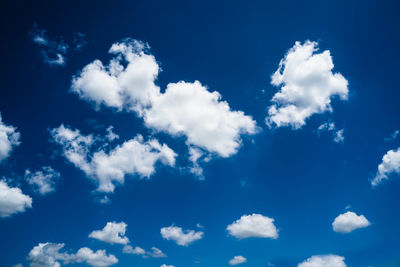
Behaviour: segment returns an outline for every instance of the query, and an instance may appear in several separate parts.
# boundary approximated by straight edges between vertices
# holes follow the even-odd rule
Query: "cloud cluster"
[[[19,132],[17,132],[15,127],[10,125],[6,125],[2,120],[2,117],[0,112],[0,162],[8,158],[13,149],[20,144],[20,136]]]
[[[332,223],[333,229],[335,232],[344,233],[349,233],[355,230],[360,228],[364,228],[370,226],[371,224],[364,215],[358,215],[354,212],[348,211],[347,213],[341,214],[335,218],[334,222]]]
[[[102,230],[96,230],[89,234],[89,237],[92,238],[111,244],[121,244],[125,245],[129,243],[129,239],[125,236],[127,224],[123,222],[118,223],[114,222],[108,222]]]
[[[58,182],[60,178],[60,173],[49,166],[44,166],[46,167],[42,167],[42,169],[32,173],[28,168],[25,172],[25,176],[24,177],[28,184],[32,185],[37,192],[42,195],[46,195],[47,194],[55,191],[56,189],[56,185]]]
[[[100,60],[96,60],[84,67],[72,80],[71,90],[81,98],[95,104],[97,109],[103,105],[121,111],[135,111],[139,117],[143,118],[145,126],[159,132],[165,132],[173,136],[185,136],[189,147],[195,146],[207,152],[224,157],[228,157],[236,153],[241,144],[241,134],[255,134],[257,130],[256,122],[249,116],[240,111],[233,111],[227,102],[221,100],[221,96],[217,91],[212,92],[198,81],[192,82],[186,82],[182,81],[168,84],[164,93],[160,93],[160,88],[155,84],[160,68],[154,56],[149,53],[149,45],[137,40],[128,39],[111,45],[109,53],[114,55],[108,65],[104,65]],[[194,162],[196,174],[201,172],[200,167]]]
[[[51,131],[54,141],[62,146],[64,156],[72,163],[90,177],[97,182],[98,186],[97,191],[108,193],[115,191],[115,184],[123,184],[126,175],[133,175],[137,174],[141,177],[150,177],[155,171],[155,165],[158,161],[165,165],[174,166],[175,162],[176,153],[165,144],[161,144],[155,139],[144,141],[143,137],[140,135],[117,146],[108,152],[101,149],[92,153],[92,147],[95,142],[95,138],[91,135],[82,135],[78,129],[73,130],[63,125]]]
[[[134,249],[131,245],[127,245],[123,247],[123,253],[137,255],[143,256],[141,257],[146,258],[150,257],[155,258],[163,258],[167,257],[167,255],[159,249],[156,247],[152,247],[150,251],[147,251],[142,248],[138,246],[137,245]]]
[[[170,227],[162,227],[160,231],[163,238],[167,240],[171,240],[175,241],[178,245],[183,246],[187,246],[194,242],[203,238],[204,232],[200,231],[190,230],[184,230],[180,227],[172,226],[168,226]]]
[[[32,199],[30,196],[23,194],[20,188],[16,187],[9,187],[5,181],[0,181],[0,217],[3,218],[8,217],[16,213],[24,212],[28,208],[32,208]]]
[[[322,133],[323,132],[331,132],[333,135],[333,141],[336,143],[343,143],[345,138],[344,137],[344,129],[337,129],[335,123],[333,122],[326,122],[318,127],[317,130],[318,134]]]
[[[400,148],[395,149],[397,150],[390,150],[384,155],[382,159],[382,163],[378,165],[378,170],[374,178],[371,182],[372,186],[376,186],[382,182],[382,180],[388,179],[388,175],[394,173],[400,174]]]
[[[274,239],[278,238],[278,231],[274,224],[274,219],[264,216],[260,214],[254,214],[250,215],[244,215],[239,219],[227,226],[227,230],[229,234],[239,239],[250,238],[248,237],[266,238],[270,238]]]
[[[348,266],[344,263],[345,258],[341,256],[329,254],[330,255],[316,255],[309,258],[303,262],[299,264],[298,263],[298,267],[344,267]]]
[[[229,261],[229,265],[233,266],[236,265],[241,264],[247,262],[247,259],[245,257],[238,255],[240,256],[233,256],[235,257],[230,260]]]
[[[64,248],[65,244],[61,243],[51,243],[47,242],[45,243],[40,243],[36,246],[30,251],[27,259],[30,263],[30,267],[60,267],[62,262],[63,264],[84,263],[90,266],[97,267],[107,267],[118,263],[118,259],[112,254],[107,255],[105,250],[98,250],[95,252],[89,248],[85,247],[81,248],[74,254],[70,254],[66,252],[60,252],[60,250]]]
[[[297,41],[280,62],[279,67],[272,76],[271,84],[281,89],[272,97],[273,105],[268,108],[268,115],[265,122],[270,126],[282,127],[283,126],[290,126],[294,129],[298,129],[305,125],[307,119],[314,114],[322,113],[328,111],[332,111],[331,102],[331,98],[338,95],[342,100],[346,100],[348,96],[348,81],[339,73],[332,73],[334,66],[329,50],[326,50],[321,53],[317,53],[318,49],[318,43],[307,41],[303,44]]]

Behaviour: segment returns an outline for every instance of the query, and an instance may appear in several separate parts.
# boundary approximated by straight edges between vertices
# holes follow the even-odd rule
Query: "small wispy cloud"
[[[334,122],[329,121],[321,125],[317,128],[317,132],[319,136],[322,132],[331,132],[333,136],[333,141],[336,143],[343,143],[345,138],[344,135],[344,129],[337,129],[337,128]]]

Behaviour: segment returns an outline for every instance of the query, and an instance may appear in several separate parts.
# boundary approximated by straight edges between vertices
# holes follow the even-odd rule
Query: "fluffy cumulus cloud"
[[[165,227],[161,228],[161,234],[163,238],[167,240],[171,240],[175,241],[178,245],[183,246],[187,246],[194,242],[203,238],[204,233],[201,231],[188,230],[184,230],[180,227],[172,226],[168,226],[170,227]]]
[[[146,126],[159,131],[163,131],[175,136],[182,135],[186,135],[188,144],[200,147],[211,153],[215,153],[223,157],[228,157],[236,153],[241,143],[240,134],[253,134],[257,131],[256,123],[251,117],[246,115],[241,111],[232,111],[226,101],[221,101],[221,96],[217,91],[211,92],[198,81],[191,83],[181,82],[168,84],[167,88],[164,94],[155,99],[150,109],[146,110],[144,117]]]
[[[55,191],[56,189],[56,185],[58,182],[60,178],[60,173],[49,166],[44,166],[46,167],[42,167],[42,169],[35,172],[31,172],[29,169],[25,171],[25,175],[24,177],[28,184],[32,185],[37,192],[42,195],[44,195]]]
[[[54,141],[62,146],[64,156],[73,164],[98,183],[98,191],[107,193],[115,190],[115,184],[123,184],[126,175],[132,175],[136,174],[142,177],[150,177],[155,171],[155,163],[160,162],[165,165],[174,166],[175,162],[176,153],[165,144],[161,144],[155,139],[144,141],[143,137],[139,135],[132,139],[127,141],[108,152],[100,148],[97,152],[92,152],[92,147],[95,142],[95,138],[91,135],[82,135],[79,130],[73,130],[62,125],[56,128],[51,131]]]
[[[23,194],[20,188],[15,187],[11,187],[4,181],[0,181],[0,217],[4,218],[12,215],[16,213],[24,212],[28,208],[32,208],[32,199],[30,196]]]
[[[137,246],[134,248],[130,245],[126,245],[123,249],[123,253],[137,255],[143,256],[141,257],[146,258],[150,257],[157,258],[163,258],[167,257],[167,255],[159,249],[155,247],[152,247],[150,251],[147,251],[142,248]]]
[[[100,60],[96,60],[84,67],[80,73],[73,77],[71,89],[82,98],[95,103],[98,107],[103,105],[121,110],[125,109],[136,111],[139,115],[144,108],[150,105],[152,100],[158,95],[160,90],[154,83],[159,71],[159,67],[153,55],[147,53],[148,45],[136,40],[128,39],[122,42],[113,44],[108,52],[116,56],[105,66]],[[125,60],[128,63],[124,65]]]
[[[336,255],[330,255],[316,255],[309,258],[303,262],[299,264],[298,263],[298,267],[345,267],[347,266],[344,261],[345,259],[344,257]]]
[[[390,150],[384,155],[382,159],[382,163],[378,165],[378,170],[374,178],[371,182],[372,186],[375,186],[381,183],[383,180],[388,179],[388,175],[394,173],[400,174],[400,148],[397,148],[397,150]]]
[[[248,237],[266,238],[270,238],[274,239],[278,238],[278,231],[274,224],[274,219],[264,216],[260,214],[254,214],[250,215],[244,215],[239,219],[227,226],[227,230],[229,234],[239,239],[250,238]]]
[[[27,258],[30,263],[30,267],[59,267],[63,264],[84,263],[90,266],[97,267],[107,267],[114,264],[118,263],[118,260],[113,254],[107,255],[105,250],[98,250],[95,252],[89,248],[85,247],[79,249],[76,254],[70,254],[66,252],[59,251],[64,248],[65,244],[61,243],[51,243],[47,242],[45,243],[40,243],[31,250]]]
[[[335,123],[333,122],[326,122],[318,127],[317,131],[318,133],[319,134],[323,132],[331,132],[333,136],[333,141],[336,143],[343,143],[345,138],[344,137],[344,129],[337,129]]]
[[[358,215],[354,212],[348,211],[347,213],[341,214],[335,218],[334,222],[332,223],[333,229],[335,232],[344,233],[349,233],[359,228],[364,228],[370,226],[371,224],[364,215]]]
[[[125,236],[127,225],[126,223],[122,222],[118,223],[114,222],[108,222],[102,230],[96,230],[89,234],[89,237],[92,238],[100,240],[107,243],[114,244],[123,244],[125,245],[129,243],[129,239]]]
[[[10,125],[6,125],[2,120],[2,117],[0,112],[0,162],[8,158],[13,149],[20,144],[20,136],[19,132],[17,132],[15,127]]]
[[[245,257],[238,255],[240,256],[233,256],[235,257],[230,260],[229,261],[229,265],[233,265],[232,266],[240,264],[247,262],[247,259]]]
[[[92,102],[98,107],[102,105],[113,108],[119,111],[134,111],[143,118],[146,126],[156,131],[165,132],[173,136],[186,136],[188,145],[198,147],[210,153],[214,153],[224,158],[236,153],[241,144],[241,134],[254,134],[257,130],[256,122],[249,116],[240,111],[233,111],[227,102],[221,100],[221,96],[217,91],[212,92],[199,82],[182,82],[168,84],[164,93],[160,93],[160,88],[154,84],[159,72],[159,66],[154,56],[149,53],[148,45],[136,40],[128,39],[124,41],[113,44],[108,52],[116,56],[105,66],[101,61],[96,60],[84,67],[72,80],[71,90],[77,94],[83,99]],[[193,171],[200,172],[200,168],[196,165]]]
[[[301,128],[306,122],[306,120],[314,114],[322,113],[328,111],[332,111],[331,102],[332,97],[337,96],[342,100],[346,100],[348,96],[348,81],[339,73],[333,73],[334,64],[329,50],[318,53],[318,43],[307,41],[303,44],[297,41],[281,61],[277,70],[272,76],[271,84],[279,88],[279,91],[275,94],[271,100],[273,104],[268,109],[268,114],[266,121],[268,125],[277,127],[290,126],[295,129]]]

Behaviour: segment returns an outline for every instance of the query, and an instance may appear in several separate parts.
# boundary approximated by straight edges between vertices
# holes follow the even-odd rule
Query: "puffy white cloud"
[[[74,257],[74,261],[79,263],[84,262],[89,265],[95,267],[107,267],[115,264],[118,263],[118,260],[113,254],[107,255],[105,250],[98,250],[95,252],[90,249],[91,248],[83,247],[85,248],[80,248]]]
[[[382,180],[387,179],[389,174],[395,173],[399,174],[400,172],[400,147],[396,149],[398,150],[389,150],[383,157],[382,162],[383,163],[379,164],[377,173],[374,178],[371,182],[372,186],[375,186],[382,182]]]
[[[319,126],[317,130],[318,134],[322,132],[332,132],[333,134],[333,141],[336,143],[343,143],[345,138],[344,137],[344,129],[337,129],[335,123],[333,122],[327,122]]]
[[[10,125],[6,125],[2,120],[2,117],[0,112],[0,162],[8,158],[13,149],[20,144],[20,136],[19,132],[17,132],[15,127]]]
[[[295,129],[301,128],[306,122],[306,120],[314,114],[322,113],[328,111],[332,111],[331,102],[331,98],[338,95],[342,100],[346,100],[348,95],[348,81],[339,73],[333,73],[334,64],[329,50],[326,50],[321,53],[316,53],[318,50],[318,42],[307,41],[303,44],[297,41],[281,61],[277,70],[272,76],[271,84],[280,88],[279,92],[276,93],[271,100],[274,104],[269,107],[266,122],[270,127],[274,125],[277,127],[286,126],[290,126]]]
[[[336,217],[333,223],[332,222],[333,229],[335,232],[344,233],[349,233],[359,228],[364,228],[370,226],[371,224],[366,218],[364,215],[357,215],[356,213],[349,211],[347,211],[347,212]]]
[[[24,177],[27,182],[34,187],[37,192],[43,195],[50,193],[55,191],[57,182],[59,181],[60,177],[60,173],[49,166],[44,166],[46,167],[42,167],[42,169],[37,171],[33,173],[28,169],[25,171],[25,175]]]
[[[78,263],[82,263],[84,262],[89,265],[95,267],[107,267],[114,264],[118,263],[118,260],[113,254],[107,255],[105,250],[98,250],[95,252],[90,249],[86,247],[79,249],[76,254],[69,254],[65,252],[60,252],[60,250],[64,248],[65,244],[61,243],[51,243],[48,242],[44,243],[40,243],[36,246],[30,251],[27,259],[30,263],[30,267],[60,267],[62,262],[64,264]]]
[[[14,187],[9,187],[5,181],[0,181],[0,217],[4,218],[12,215],[16,213],[23,212],[28,208],[32,208],[32,199],[30,196],[23,194],[20,188]]]
[[[64,156],[73,164],[84,172],[98,183],[97,191],[106,192],[113,192],[115,188],[115,183],[123,185],[126,175],[132,175],[137,174],[141,177],[150,177],[155,171],[155,164],[159,161],[165,165],[174,166],[175,162],[176,153],[165,144],[161,144],[155,139],[144,141],[142,136],[138,135],[134,138],[125,142],[121,145],[117,146],[108,153],[101,149],[93,153],[91,152],[91,148],[95,141],[93,135],[82,135],[79,130],[72,130],[61,125],[61,126],[52,130],[53,139],[63,147]]]
[[[274,239],[278,238],[278,231],[274,224],[274,219],[264,216],[260,214],[254,214],[250,215],[244,215],[239,219],[227,226],[227,230],[229,234],[239,239],[242,239],[251,237],[266,238],[270,238]]]
[[[108,53],[115,55],[108,65],[104,66],[100,60],[96,60],[84,67],[80,73],[72,79],[72,91],[78,94],[81,98],[93,102],[98,106],[103,105],[121,110],[125,108],[128,110],[133,110],[140,114],[144,108],[150,105],[152,100],[159,94],[159,88],[154,83],[159,71],[159,67],[154,57],[146,52],[149,46],[137,40],[127,39],[122,42],[113,44]],[[123,65],[123,61],[127,61],[127,66]]]
[[[152,257],[155,258],[163,258],[168,256],[159,249],[155,247],[152,247],[150,251],[147,251],[142,248],[137,246],[135,248],[131,247],[133,246],[127,245],[123,247],[123,252],[128,254],[139,255],[143,257],[144,258]]]
[[[254,134],[257,130],[256,123],[251,117],[246,115],[241,111],[232,111],[226,101],[221,101],[221,96],[217,91],[211,92],[198,81],[191,83],[181,81],[181,82],[168,84],[166,91],[153,101],[153,105],[145,111],[144,118],[146,126],[159,131],[163,131],[175,136],[186,135],[188,144],[200,147],[212,153],[215,153],[223,157],[228,157],[236,153],[241,143],[240,134]]]
[[[123,244],[125,245],[129,243],[129,239],[125,236],[127,224],[123,222],[118,223],[114,222],[108,222],[102,230],[96,230],[89,234],[89,237],[92,238],[100,240],[107,243],[114,244]]]
[[[234,256],[234,259],[233,257],[230,261],[229,259],[229,264],[233,266],[236,265],[241,264],[247,262],[247,259],[245,257],[238,255],[240,256]]]
[[[299,264],[298,263],[298,267],[345,267],[347,266],[344,261],[345,258],[341,256],[335,255],[315,255],[310,258]]]
[[[165,227],[161,228],[161,234],[163,238],[167,240],[171,240],[175,241],[178,245],[183,246],[187,246],[194,242],[203,238],[204,233],[201,231],[187,230],[183,231],[182,227],[170,226],[169,227]]]

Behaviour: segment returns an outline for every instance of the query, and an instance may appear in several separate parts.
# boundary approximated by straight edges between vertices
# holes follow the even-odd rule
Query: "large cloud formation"
[[[178,245],[183,246],[187,246],[196,241],[202,239],[204,234],[202,231],[186,230],[185,231],[180,227],[172,226],[168,226],[170,227],[162,227],[160,231],[163,238],[167,240],[171,240],[175,241]]]
[[[364,215],[358,215],[354,212],[348,211],[347,213],[341,214],[335,218],[334,222],[332,223],[333,229],[335,232],[344,233],[349,233],[355,230],[360,228],[364,228],[370,226],[371,224]]]
[[[107,255],[105,250],[98,250],[95,252],[89,248],[85,247],[81,248],[74,254],[70,254],[66,252],[60,252],[60,250],[64,248],[65,244],[61,243],[51,243],[48,242],[44,243],[40,243],[36,246],[30,251],[27,259],[30,263],[30,267],[61,267],[61,262],[64,264],[81,263],[85,263],[90,266],[95,267],[107,267],[118,263],[118,259],[112,254]]]
[[[341,256],[329,254],[330,255],[316,255],[309,258],[303,262],[299,264],[298,263],[298,267],[345,267],[347,266],[344,261],[345,258]]]
[[[5,181],[0,181],[0,217],[4,218],[12,215],[16,213],[23,212],[28,208],[32,208],[32,199],[30,196],[23,194],[20,188],[14,187],[9,187]]]
[[[98,191],[106,193],[114,192],[115,184],[123,184],[127,174],[133,175],[136,174],[142,177],[150,177],[155,171],[155,164],[159,161],[165,165],[174,166],[175,162],[176,153],[165,144],[161,144],[155,139],[144,141],[143,137],[140,135],[117,146],[108,152],[100,149],[93,153],[92,147],[96,141],[94,136],[90,135],[82,135],[78,129],[73,130],[63,125],[51,131],[54,141],[62,146],[64,156],[73,164],[98,183]]]
[[[202,85],[199,81],[170,83],[163,94],[155,83],[160,68],[154,56],[150,54],[148,45],[136,40],[127,39],[122,42],[114,43],[108,52],[116,56],[105,66],[100,60],[96,60],[84,67],[77,75],[73,77],[71,89],[83,99],[95,103],[96,107],[105,106],[113,108],[119,111],[134,111],[143,118],[146,126],[156,131],[162,131],[175,136],[187,136],[187,145],[200,147],[210,153],[214,153],[223,157],[227,157],[236,153],[241,144],[240,134],[254,134],[257,130],[256,123],[251,117],[246,115],[241,111],[232,111],[227,102],[221,100],[221,95],[216,91],[210,92],[206,86]]]
[[[378,165],[378,170],[374,178],[371,182],[372,186],[376,186],[382,182],[383,180],[388,179],[388,175],[394,173],[400,174],[400,148],[397,148],[397,150],[390,150],[384,155],[382,159],[382,163]]]
[[[314,114],[322,113],[328,111],[332,111],[331,102],[331,98],[338,95],[342,100],[346,100],[348,96],[348,81],[339,73],[333,73],[334,64],[329,50],[326,50],[321,53],[316,53],[318,50],[318,42],[307,41],[303,44],[297,41],[280,62],[279,67],[272,76],[271,84],[281,89],[272,98],[273,105],[268,108],[268,115],[265,122],[271,127],[275,125],[276,127],[289,126],[295,129],[301,128],[306,122],[306,120]]]
[[[244,215],[239,219],[227,226],[227,230],[229,234],[239,239],[250,238],[248,237],[266,238],[270,238],[274,239],[278,238],[278,231],[274,224],[274,219],[264,216],[260,214],[254,214],[250,215]]]
[[[10,125],[6,125],[2,120],[2,117],[0,112],[0,162],[8,158],[13,149],[20,144],[20,136],[19,132],[17,132],[15,127]]]

